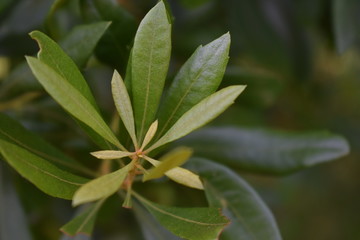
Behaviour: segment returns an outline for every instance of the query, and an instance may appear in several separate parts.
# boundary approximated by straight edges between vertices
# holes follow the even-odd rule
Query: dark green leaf
[[[216,128],[214,127],[201,130],[191,135],[179,142],[180,146],[186,144],[194,148],[194,153],[200,156],[204,156],[232,166],[238,167],[242,169],[255,172],[275,174],[284,174],[289,173],[318,164],[336,159],[345,155],[349,152],[349,146],[346,140],[341,136],[322,131],[318,132],[309,132],[301,133],[280,131],[259,129],[246,129],[230,127]]]
[[[280,240],[281,236],[275,220],[272,214],[268,208],[251,186],[231,170],[219,164],[203,159],[192,159],[191,164],[195,167],[197,171],[204,179],[205,190],[210,206],[222,208],[226,216],[230,218],[231,222],[228,228],[226,228],[220,239],[227,240],[239,239],[244,240],[256,240],[260,239],[273,240]]]
[[[125,149],[119,142],[113,133],[93,106],[76,88],[49,66],[43,62],[33,57],[27,57],[28,63],[33,73],[51,96],[66,110],[83,123],[90,127],[105,139],[123,150]]]
[[[146,151],[150,151],[159,147],[167,143],[171,142],[180,138],[201,127],[209,122],[215,118],[228,108],[235,100],[245,88],[245,86],[237,85],[239,86],[231,86],[220,90],[204,99],[184,114],[163,136],[148,149]]]
[[[141,141],[150,125],[154,120],[162,92],[169,64],[171,47],[171,26],[168,20],[164,4],[161,0],[156,6],[149,11],[142,21],[135,36],[135,40],[132,52],[132,73],[131,75],[134,113],[135,113],[136,128],[138,139]]]
[[[96,203],[95,203],[88,207],[78,215],[60,229],[63,232],[72,236],[76,235],[80,233],[90,235],[92,234],[97,215],[98,212],[105,200],[104,198]]]
[[[136,197],[148,210],[161,224],[177,236],[191,240],[202,240],[217,239],[224,227],[229,224],[228,219],[223,216],[218,208],[183,208],[163,206],[149,201],[145,199],[137,194],[135,194]]]
[[[11,179],[7,171],[5,170],[10,170],[4,168],[5,164],[0,159],[0,223],[0,239],[7,240],[17,239],[26,240],[32,240],[29,230],[28,224],[26,220],[25,215],[23,210],[19,199],[17,195]]]
[[[335,0],[331,3],[333,3],[333,20],[335,37],[337,49],[341,54],[346,50],[354,45],[360,46],[360,17],[359,13],[360,9],[360,2],[355,0]]]
[[[6,160],[18,173],[38,187],[41,190],[49,195],[65,199],[71,199],[75,191],[88,180],[60,169],[46,160],[17,145],[15,145],[4,136],[0,134],[0,152]]]
[[[90,175],[94,174],[93,172],[87,169],[74,160],[68,157],[60,151],[42,139],[38,136],[30,132],[17,122],[13,120],[5,115],[0,113],[0,137],[23,148],[32,153],[44,159],[62,169],[67,171],[72,170]]]
[[[186,112],[192,107],[201,101],[201,100],[215,92],[221,81],[227,65],[230,45],[230,35],[227,33],[216,40],[204,46],[205,47],[200,46],[184,65],[176,76],[165,97],[159,110],[159,129],[158,136],[160,136],[164,133]]]
[[[83,25],[79,25],[74,28],[60,43],[61,46],[74,62],[81,68],[85,66],[88,60],[92,54],[98,42],[108,28],[111,22],[98,22],[93,24]]]
[[[142,230],[143,234],[145,240],[178,240],[182,239],[176,236],[171,233],[161,225],[159,223],[140,203],[136,200],[133,200],[133,210]]]

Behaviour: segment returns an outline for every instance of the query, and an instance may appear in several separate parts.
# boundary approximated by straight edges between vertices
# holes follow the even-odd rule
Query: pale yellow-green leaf
[[[105,150],[101,151],[91,152],[90,154],[97,158],[106,160],[117,159],[129,156],[134,154],[134,153],[122,151],[112,150]]]
[[[118,112],[124,124],[124,125],[128,132],[134,144],[135,148],[139,147],[138,146],[135,131],[134,116],[131,101],[125,85],[123,80],[119,73],[115,70],[113,75],[111,84],[112,86],[112,93],[115,105]]]
[[[167,143],[171,142],[184,136],[208,123],[219,115],[229,107],[245,88],[247,86],[241,85],[237,85],[235,86],[230,86],[219,91],[211,95],[204,99],[192,108],[187,112],[169,129],[167,133],[162,137],[148,149],[147,148],[146,153],[161,146]]]
[[[124,167],[116,171],[109,174],[104,175],[89,182],[80,187],[75,193],[73,199],[72,205],[77,206],[84,203],[90,202],[111,196],[113,194],[120,188],[128,173],[133,166],[133,161]]]
[[[144,181],[145,181],[162,177],[169,170],[179,166],[186,162],[190,157],[192,155],[192,151],[190,148],[184,147],[180,147],[163,156],[160,160],[160,164],[149,170],[147,174],[144,175],[143,180]]]
[[[156,121],[152,123],[147,132],[145,136],[144,140],[142,144],[141,149],[142,150],[146,147],[153,138],[157,130],[158,126],[158,120],[156,120]]]
[[[176,182],[185,186],[197,189],[203,190],[204,188],[199,176],[196,174],[192,172],[187,169],[179,167],[176,167],[166,172],[165,175],[172,180]],[[158,166],[161,162],[159,161],[146,156],[143,157],[154,166]]]

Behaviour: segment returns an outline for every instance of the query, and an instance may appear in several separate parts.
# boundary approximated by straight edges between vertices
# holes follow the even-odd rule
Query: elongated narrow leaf
[[[171,26],[168,20],[166,9],[164,4],[161,0],[155,7],[151,9],[141,22],[135,37],[132,53],[132,85],[133,101],[135,114],[137,135],[141,142],[146,130],[154,120],[162,92],[169,64],[171,47]]]
[[[180,138],[201,127],[206,124],[219,115],[228,108],[245,88],[245,86],[238,85],[240,86],[231,86],[223,89],[209,96],[203,100],[193,107],[180,118],[169,130],[166,134],[150,147],[147,151],[150,151],[165,144],[173,141]]]
[[[76,235],[80,233],[91,235],[93,231],[94,226],[98,211],[99,211],[105,200],[106,199],[102,199],[95,203],[88,207],[82,212],[61,228],[60,230],[65,233],[72,236]]]
[[[32,240],[31,236],[24,212],[17,194],[13,185],[11,177],[7,168],[2,160],[0,160],[0,224],[0,239],[7,240],[17,239],[26,240]]]
[[[190,157],[192,154],[192,150],[189,148],[184,147],[180,147],[176,149],[163,156],[160,160],[160,164],[149,170],[147,174],[144,175],[143,180],[144,181],[145,181],[162,177],[165,173],[172,169],[181,165],[187,161]]]
[[[115,159],[117,159],[129,156],[134,154],[135,153],[119,151],[111,150],[105,150],[103,151],[91,152],[91,155],[95,156],[96,158],[108,160]]]
[[[146,208],[139,203],[137,199],[133,199],[133,210],[140,226],[145,240],[180,240],[182,239],[178,237],[170,232],[159,223],[149,212]]]
[[[148,145],[153,138],[157,130],[158,126],[158,120],[157,120],[153,123],[152,123],[147,132],[144,138],[144,140],[142,144],[141,149],[142,150]]]
[[[187,169],[179,167],[176,167],[166,172],[165,173],[166,176],[172,180],[178,183],[186,186],[189,187],[201,190],[205,189],[204,188],[199,176],[192,172]],[[158,166],[161,162],[157,160],[144,156],[144,158],[148,161],[154,166]]]
[[[0,152],[9,164],[21,175],[27,179],[44,192],[52,196],[67,199],[72,199],[74,192],[88,180],[60,169],[46,160],[38,156],[23,148],[11,143],[7,139],[0,135]]]
[[[115,70],[113,75],[112,82],[112,92],[116,108],[124,125],[128,132],[135,145],[136,149],[137,147],[137,141],[135,131],[135,127],[134,118],[131,101],[125,85],[119,73]]]
[[[10,118],[4,114],[0,113],[0,137],[9,142],[15,144],[40,157],[52,163],[61,169],[69,171],[73,170],[90,175],[94,174],[79,163],[74,160],[70,158],[54,147],[42,139],[38,136],[30,132],[17,122]]]
[[[105,139],[124,150],[120,143],[106,124],[97,111],[83,95],[67,81],[60,75],[51,68],[48,65],[37,59],[32,57],[27,57],[28,63],[33,73],[51,96],[66,110],[79,120],[90,127]]]
[[[170,207],[161,205],[151,202],[136,194],[135,195],[136,197],[161,224],[170,231],[176,235],[185,239],[194,240],[217,239],[224,227],[229,224],[229,220],[221,214],[220,209],[216,208],[186,208]]]
[[[226,240],[240,239],[245,240],[256,240],[260,239],[275,240],[282,240],[281,236],[275,220],[271,212],[256,192],[252,188],[252,187],[235,173],[224,166],[204,159],[192,159],[191,163],[203,178],[204,182],[205,190],[210,206],[223,208],[226,216],[230,218],[231,222],[228,228],[226,228],[222,235],[221,239]]]
[[[159,110],[159,131],[158,136],[160,136],[164,133],[186,112],[192,107],[206,97],[215,92],[221,81],[225,71],[228,60],[228,56],[230,44],[230,36],[228,32],[219,38],[203,47],[199,47],[183,66],[176,76],[165,97]]]
[[[110,25],[110,22],[106,22],[102,21],[104,22],[100,22],[83,25],[79,25],[72,29],[70,33],[66,36],[65,36],[64,40],[60,42],[60,45],[64,50],[77,65],[81,68],[85,66],[88,60],[92,54],[98,42]]]
[[[307,132],[290,132],[274,130],[258,129],[246,129],[230,127],[207,128],[188,136],[179,142],[180,145],[187,144],[191,145],[198,156],[204,156],[235,167],[254,172],[274,174],[286,174],[339,158],[345,155],[349,152],[349,146],[346,140],[342,137],[338,135],[323,131]]]
[[[47,65],[57,73],[61,76],[61,80],[62,80],[59,84],[66,82],[72,85],[74,89],[76,89],[97,111],[98,109],[95,100],[85,80],[76,65],[70,57],[66,55],[62,49],[51,39],[43,33],[38,31],[34,31],[30,33],[30,36],[38,42],[40,49],[38,53],[38,59]]]
[[[108,197],[116,192],[120,188],[128,173],[131,169],[133,165],[132,162],[124,167],[116,171],[109,174],[104,175],[89,182],[84,185],[75,192],[73,199],[73,206],[74,206]]]

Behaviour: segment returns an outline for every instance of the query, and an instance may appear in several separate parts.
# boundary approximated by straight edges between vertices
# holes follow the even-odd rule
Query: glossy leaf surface
[[[226,216],[230,218],[231,222],[229,226],[224,231],[220,239],[227,240],[239,239],[246,240],[255,240],[259,239],[278,240],[282,239],[275,220],[271,212],[259,196],[250,185],[234,172],[222,165],[203,159],[192,159],[192,166],[194,166],[204,180],[205,192],[207,196],[210,206],[222,208]]]
[[[133,101],[135,116],[137,136],[141,141],[150,125],[154,120],[162,92],[169,64],[171,47],[171,26],[168,20],[166,9],[164,4],[161,0],[155,7],[151,9],[141,22],[135,37],[132,53],[132,68],[131,81]]]
[[[148,151],[150,151],[167,143],[171,142],[180,138],[201,127],[209,122],[215,118],[228,108],[245,88],[245,86],[238,85],[240,86],[231,86],[220,90],[204,99],[193,107],[180,118],[168,131],[168,132],[149,148]]]
[[[0,152],[6,160],[18,173],[31,182],[41,190],[49,195],[60,198],[67,199],[72,199],[74,192],[88,180],[60,169],[46,160],[17,145],[14,144],[5,137],[0,134]]]
[[[349,146],[346,140],[342,137],[338,135],[323,131],[302,133],[280,131],[261,129],[246,129],[230,127],[207,128],[197,132],[178,142],[182,145],[185,144],[191,145],[198,156],[204,156],[232,166],[238,167],[242,169],[255,172],[275,174],[284,174],[292,172],[336,159],[345,155],[349,152]]]
[[[117,146],[124,149],[119,142],[97,111],[91,104],[82,94],[60,75],[45,63],[33,57],[27,57],[28,63],[33,73],[51,96],[66,110],[83,123],[90,127],[105,139]]]
[[[162,103],[159,113],[160,124],[159,125],[159,136],[166,132],[183,114],[206,97],[215,92],[221,81],[225,71],[229,56],[230,38],[229,32],[205,46],[200,46],[181,68],[170,87]]]
[[[217,239],[224,227],[229,224],[229,220],[220,214],[220,209],[214,208],[186,208],[170,207],[157,204],[149,201],[137,195],[136,196],[139,200],[157,220],[165,227],[173,233],[179,237],[191,240],[200,240]]]

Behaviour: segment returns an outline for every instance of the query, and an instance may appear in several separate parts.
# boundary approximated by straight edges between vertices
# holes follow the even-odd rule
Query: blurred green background
[[[358,50],[360,43],[360,1],[352,0],[168,0],[168,6],[173,16],[173,41],[172,58],[169,79],[173,76],[198,45],[207,43],[229,31],[232,37],[229,63],[222,85],[245,84],[249,87],[237,101],[236,105],[215,121],[213,125],[233,125],[260,128],[264,127],[298,131],[326,129],[344,136],[350,141],[351,153],[344,158],[287,176],[272,177],[247,174],[242,175],[254,186],[273,211],[284,239],[297,240],[311,239],[322,240],[360,240],[360,171],[360,56]],[[38,133],[64,151],[81,159],[88,151],[89,143],[76,125],[48,96],[34,79],[24,62],[24,55],[35,55],[38,49],[36,44],[27,34],[34,29],[43,31],[60,43],[74,26],[101,20],[112,21],[111,27],[99,44],[93,56],[84,68],[84,72],[105,115],[110,122],[113,106],[110,91],[110,80],[113,67],[124,73],[128,56],[137,26],[144,15],[157,2],[148,0],[77,0],[67,1],[29,0],[0,0],[0,110],[12,115],[33,131]],[[6,165],[0,162],[2,177],[14,179],[18,194],[35,239],[58,239],[60,235],[57,229],[67,220],[72,210],[67,202],[51,199],[12,172]],[[120,211],[116,201],[110,201],[110,206],[103,211],[99,221],[100,229],[113,239],[137,239],[113,212]],[[174,191],[187,191],[182,189],[169,190],[164,185],[161,190],[167,194],[169,202],[173,201]],[[188,190],[193,197],[188,200],[196,203],[205,201],[202,197]],[[118,238],[119,231],[130,232],[123,238]],[[122,210],[121,215],[131,219],[130,213]]]

